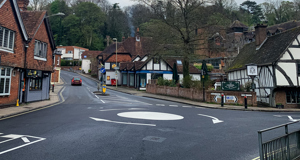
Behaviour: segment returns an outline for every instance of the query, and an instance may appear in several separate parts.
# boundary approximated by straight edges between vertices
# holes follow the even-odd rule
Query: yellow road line
[[[61,96],[62,101],[48,106],[35,109],[31,110],[26,112],[26,111],[19,114],[14,115],[6,117],[0,119],[0,121],[3,120],[15,117],[29,113],[44,109],[58,105],[64,102],[65,100],[62,95],[62,91],[63,92],[65,88],[64,86],[60,93],[60,98]]]

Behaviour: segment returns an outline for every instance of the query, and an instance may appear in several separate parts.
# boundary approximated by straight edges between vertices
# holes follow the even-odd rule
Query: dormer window
[[[15,32],[0,26],[0,50],[9,51],[13,52],[14,45],[15,33]]]
[[[37,40],[35,40],[35,43],[34,56],[35,59],[44,60],[46,61],[47,53],[47,43],[42,42]]]

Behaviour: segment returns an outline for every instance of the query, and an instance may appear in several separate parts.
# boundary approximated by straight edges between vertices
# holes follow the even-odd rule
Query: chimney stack
[[[125,37],[123,35],[122,40],[123,43],[125,41]]]
[[[137,28],[136,35],[136,41],[140,41],[140,39],[139,28]]]
[[[107,35],[106,37],[107,47],[109,46],[110,38],[111,37]]]
[[[17,0],[18,5],[20,10],[22,11],[26,11],[27,9],[28,3],[29,5],[29,0]]]
[[[255,37],[256,45],[257,47],[261,45],[267,37],[267,34],[266,29],[267,25],[261,24],[257,24],[257,26],[255,26]]]

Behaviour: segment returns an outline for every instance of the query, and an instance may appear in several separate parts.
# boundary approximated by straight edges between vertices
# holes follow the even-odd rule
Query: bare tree
[[[28,5],[33,9],[31,10],[37,11],[42,9],[47,5],[53,1],[51,0],[30,0],[30,4]]]
[[[209,12],[204,8],[208,1],[200,0],[163,0],[159,1],[155,0],[136,0],[150,7],[156,16],[156,21],[155,23],[157,28],[153,31],[158,33],[156,41],[162,43],[166,52],[171,54],[172,53],[182,57],[183,61],[183,73],[184,77],[189,76],[189,66],[190,60],[195,58],[195,45],[203,42],[204,35],[206,31],[207,25],[207,19]],[[198,30],[199,29],[202,31],[197,33],[194,30]],[[155,25],[151,26],[155,28]]]

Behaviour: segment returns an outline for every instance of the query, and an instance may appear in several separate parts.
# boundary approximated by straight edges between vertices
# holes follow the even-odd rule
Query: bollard
[[[245,109],[247,109],[247,96],[244,96],[244,99]]]
[[[19,106],[19,99],[17,99],[17,103],[16,106]]]
[[[225,106],[224,105],[224,95],[222,93],[221,98],[221,107]]]
[[[52,86],[52,92],[54,92],[54,83]]]

